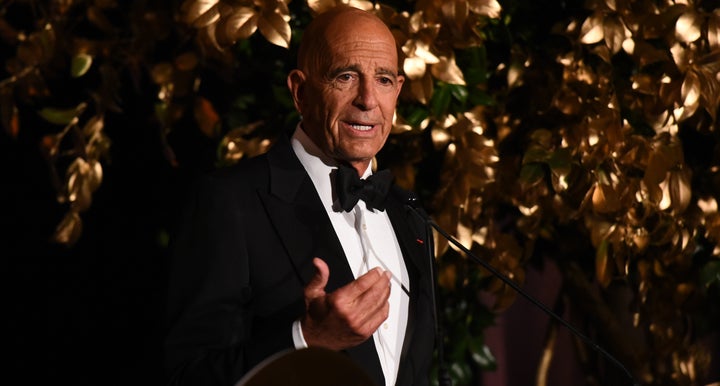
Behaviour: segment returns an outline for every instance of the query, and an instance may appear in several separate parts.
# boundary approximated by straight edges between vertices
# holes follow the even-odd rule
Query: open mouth
[[[371,125],[357,124],[351,123],[350,126],[352,129],[360,131],[368,131],[370,130],[375,126]]]

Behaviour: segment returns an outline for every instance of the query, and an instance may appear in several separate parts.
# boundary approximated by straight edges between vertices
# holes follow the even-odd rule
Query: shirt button
[[[367,226],[364,222],[362,225],[362,229],[365,230],[367,230]]]
[[[384,323],[383,326],[383,328],[387,330],[389,327],[387,323]]]

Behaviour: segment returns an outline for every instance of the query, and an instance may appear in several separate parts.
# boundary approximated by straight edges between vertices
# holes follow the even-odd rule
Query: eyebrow
[[[332,69],[329,73],[329,77],[333,78],[340,74],[345,72],[350,71],[358,73],[362,73],[360,69],[357,65],[348,65],[350,66],[339,67],[341,68]],[[386,68],[380,68],[374,75],[388,75],[396,79],[399,75],[398,73],[390,69]]]

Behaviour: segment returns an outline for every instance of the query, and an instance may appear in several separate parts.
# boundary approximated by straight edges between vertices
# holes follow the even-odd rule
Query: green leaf
[[[713,260],[704,265],[700,271],[700,283],[707,288],[714,284],[720,283],[720,260]]]
[[[76,55],[72,58],[71,65],[71,77],[76,78],[83,76],[90,68],[93,62],[93,57],[87,54],[82,53]]]
[[[546,163],[551,156],[545,149],[537,146],[532,146],[527,150],[523,156],[522,164],[524,165],[528,164],[537,163]]]
[[[484,369],[489,370],[495,369],[496,365],[496,360],[490,349],[487,345],[483,344],[481,340],[477,339],[477,342],[471,343],[471,356],[474,362],[479,366]]]
[[[473,106],[494,106],[496,103],[494,97],[482,90],[478,89],[472,89],[468,97],[468,103]]]
[[[472,371],[470,367],[467,363],[463,362],[455,362],[450,365],[449,371],[453,379],[455,384],[469,384],[472,376]]]
[[[429,111],[424,108],[418,107],[412,109],[405,119],[412,127],[419,127],[422,122],[429,116]]]
[[[164,125],[167,121],[168,117],[168,105],[164,102],[159,102],[154,105],[154,109],[155,115],[159,122],[160,122]]]
[[[463,104],[467,101],[468,93],[467,87],[463,85],[459,85],[451,84],[453,85],[449,85],[452,97],[454,98],[458,101]]]
[[[59,125],[66,125],[70,123],[78,114],[77,108],[68,109],[48,108],[44,108],[39,111],[39,115],[48,122]]]
[[[566,175],[570,172],[572,164],[572,156],[569,149],[565,148],[561,148],[551,153],[549,158],[547,161],[548,166],[550,167],[552,171],[559,175]]]
[[[448,84],[441,84],[435,91],[433,95],[430,104],[435,117],[440,117],[446,115],[451,101],[451,90]]]
[[[522,166],[520,173],[519,180],[522,189],[526,190],[540,183],[544,180],[545,176],[545,171],[542,164],[538,163],[530,163]]]

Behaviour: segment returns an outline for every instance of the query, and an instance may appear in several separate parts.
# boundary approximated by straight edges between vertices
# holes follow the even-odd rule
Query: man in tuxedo
[[[215,172],[201,182],[174,238],[174,253],[170,275],[169,308],[170,328],[166,343],[166,362],[173,385],[232,385],[262,360],[283,351],[308,347],[323,347],[344,353],[378,385],[428,385],[434,343],[431,263],[428,256],[425,224],[407,208],[405,192],[393,185],[385,172],[374,173],[371,163],[390,133],[396,102],[404,80],[398,69],[397,47],[392,34],[380,19],[369,13],[351,7],[337,7],[316,17],[306,30],[298,54],[298,67],[289,74],[287,84],[302,119],[290,138],[280,138],[267,153]]]

